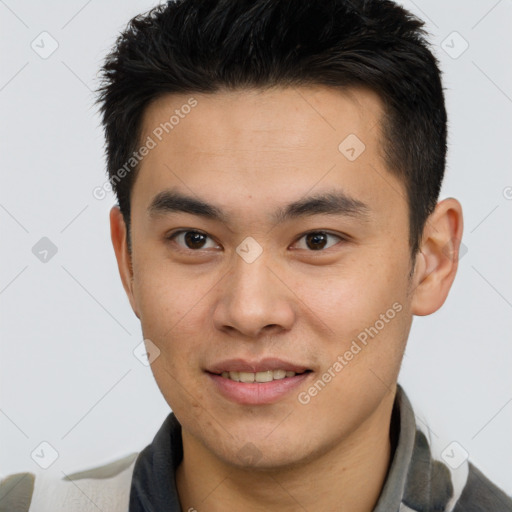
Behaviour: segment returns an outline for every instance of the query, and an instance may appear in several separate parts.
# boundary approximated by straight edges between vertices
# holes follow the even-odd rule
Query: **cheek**
[[[301,288],[300,295],[304,300],[332,330],[347,334],[351,334],[372,324],[396,302],[403,304],[406,294],[407,282],[404,276],[406,269],[399,269],[398,265],[387,262],[387,266],[380,261],[372,258],[360,259],[352,264],[345,262],[343,266],[321,277],[310,278],[306,276],[297,283]]]
[[[194,284],[180,267],[168,261],[162,256],[160,248],[155,247],[153,252],[149,248],[139,253],[138,258],[134,259],[134,291],[135,297],[145,319],[145,324],[166,325],[168,329],[182,317],[183,317],[192,306],[195,295]]]
[[[169,265],[164,269],[162,264],[153,266],[146,260],[143,268],[139,268],[136,277],[134,290],[141,315],[141,324],[144,338],[149,339],[157,346],[160,352],[157,358],[151,363],[151,369],[157,384],[163,396],[176,412],[200,407],[201,399],[201,390],[197,385],[197,380],[202,375],[197,363],[197,357],[209,334],[205,324],[204,303],[200,299],[205,296],[204,288],[193,280],[184,277],[184,272],[178,272]],[[198,337],[198,332],[205,335]]]
[[[347,262],[337,270],[319,279],[306,279],[301,281],[302,290],[299,295],[308,298],[306,303],[330,330],[322,345],[325,356],[323,360],[327,367],[335,362],[339,355],[343,357],[343,377],[337,379],[338,385],[363,385],[367,379],[376,379],[370,368],[386,382],[392,382],[392,377],[398,370],[411,321],[406,300],[407,284],[407,269],[404,263],[389,257],[375,257],[370,255],[366,258],[360,257],[352,262]]]
[[[174,265],[153,261],[149,257],[144,260],[144,264],[134,268],[134,293],[139,309],[144,337],[151,339],[163,352],[185,359],[190,351],[194,350],[194,343],[197,338],[197,330],[203,328],[202,321],[199,315],[205,304],[200,300],[205,297],[213,283],[209,285],[210,279],[194,279]],[[204,312],[200,314],[204,317]]]

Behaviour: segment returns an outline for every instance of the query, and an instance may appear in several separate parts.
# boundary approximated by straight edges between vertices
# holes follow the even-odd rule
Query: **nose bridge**
[[[235,255],[231,270],[228,275],[219,306],[220,309],[216,318],[219,328],[229,326],[249,336],[255,336],[264,328],[270,326],[278,326],[287,330],[293,321],[293,310],[286,293],[286,287],[282,286],[275,276],[270,254],[265,251],[253,260],[246,258],[242,255]]]
[[[259,309],[263,311],[266,307],[271,295],[277,291],[271,289],[276,284],[269,282],[271,273],[268,254],[262,254],[253,261],[249,261],[240,256],[236,256],[229,282],[229,295],[232,302],[238,302],[242,303],[250,298],[250,303],[246,304],[248,308],[254,310]]]
[[[270,272],[269,266],[271,266],[273,258],[269,247],[264,244],[259,236],[259,242],[251,236],[246,236],[236,248],[236,254],[233,255],[232,270],[232,282],[236,287],[241,289],[251,287],[257,285],[266,281]]]

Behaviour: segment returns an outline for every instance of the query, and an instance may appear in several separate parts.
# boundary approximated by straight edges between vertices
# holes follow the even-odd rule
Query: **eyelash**
[[[349,241],[348,237],[322,230],[312,230],[302,234],[297,238],[296,243],[308,235],[313,234],[322,234],[337,238],[342,242],[347,242]],[[208,234],[198,230],[192,229],[185,230],[179,230],[172,233],[165,238],[170,241],[175,243],[175,240],[179,235],[189,233],[195,233],[203,235],[213,240]],[[182,251],[190,253],[191,252],[200,252],[209,249],[192,249],[178,245]],[[333,246],[326,249],[312,250],[304,249],[308,252],[313,253],[320,253],[325,252]]]

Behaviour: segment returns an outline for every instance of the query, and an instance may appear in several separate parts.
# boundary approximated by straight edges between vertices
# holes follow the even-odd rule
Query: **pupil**
[[[185,236],[185,240],[188,247],[191,248],[199,248],[203,245],[204,239],[204,235],[200,233],[196,232],[187,232]]]
[[[314,250],[322,249],[326,244],[326,234],[324,233],[315,233],[307,235],[307,242],[308,246]],[[315,245],[312,248],[309,243],[317,244],[321,244],[321,246]]]

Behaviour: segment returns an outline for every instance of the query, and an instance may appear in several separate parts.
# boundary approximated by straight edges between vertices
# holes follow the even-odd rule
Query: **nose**
[[[285,283],[284,276],[280,276],[279,268],[262,255],[255,261],[248,263],[236,255],[232,270],[224,277],[220,290],[220,296],[215,308],[213,320],[216,328],[239,337],[242,335],[247,338],[258,338],[264,335],[277,334],[284,331],[290,330],[294,322],[296,313],[293,304],[293,294]]]

